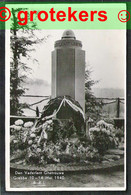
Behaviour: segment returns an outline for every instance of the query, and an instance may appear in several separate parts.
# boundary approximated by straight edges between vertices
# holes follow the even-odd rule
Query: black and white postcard
[[[7,190],[15,191],[28,190],[38,191],[45,190],[102,190],[124,190],[126,185],[126,152],[125,105],[125,96],[126,88],[125,84],[126,72],[126,30],[76,30],[66,29],[64,30],[16,30],[6,32],[6,45],[7,43],[6,62],[6,186]]]
[[[28,23],[26,27],[18,28],[18,22],[17,13],[21,10],[12,8],[11,12],[13,17],[11,29],[6,29],[5,36],[5,141],[5,182],[7,191],[108,191],[126,191],[126,64],[126,29],[119,29],[77,28],[72,24],[69,29],[66,26],[61,28],[45,28],[40,29],[30,28]],[[102,17],[106,19],[104,11],[103,14],[98,14],[99,23],[104,21]],[[45,20],[47,12],[43,11],[45,15],[44,19],[40,18],[41,14],[38,14],[38,19]],[[79,18],[83,19],[83,15],[79,13]],[[60,20],[61,15],[56,18]],[[35,27],[35,23],[31,24]]]

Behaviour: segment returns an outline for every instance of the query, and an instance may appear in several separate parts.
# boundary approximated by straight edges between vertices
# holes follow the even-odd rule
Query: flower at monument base
[[[14,126],[14,130],[19,131],[20,131],[22,127],[20,126]]]
[[[32,148],[37,149],[37,145],[36,144],[32,144]]]
[[[52,123],[52,120],[48,120],[47,123],[50,124]]]
[[[11,133],[13,134],[14,132],[14,126],[16,125],[11,125],[10,128]]]
[[[20,119],[16,121],[15,120],[15,125],[18,126],[22,126],[24,122],[22,122],[24,121]]]
[[[102,128],[108,128],[108,124],[103,120],[101,120],[97,122],[97,127]]]
[[[113,125],[108,123],[103,120],[101,120],[97,122],[97,127],[101,128],[105,128],[109,130],[113,130],[114,128],[114,126]]]
[[[37,148],[36,152],[40,153],[41,151],[41,149],[39,148]]]
[[[111,124],[107,124],[108,129],[111,130],[112,130],[114,126]]]
[[[93,140],[94,136],[94,134],[95,134],[100,131],[100,128],[96,127],[91,128],[89,130],[89,134],[90,140]]]
[[[96,131],[99,132],[100,130],[100,128],[96,127],[92,127],[94,128],[90,128],[89,131],[90,132]]]
[[[32,127],[34,123],[31,121],[27,122],[24,124],[24,127],[28,128]]]
[[[60,159],[58,158],[53,158],[54,161],[58,163],[59,161],[60,163]]]
[[[107,133],[107,131],[105,127],[104,129],[103,127],[102,132]]]
[[[10,128],[13,129],[15,129],[13,128],[17,125],[11,125]]]
[[[108,130],[106,131],[109,136],[111,134],[110,131],[110,130]]]
[[[28,143],[30,145],[34,142],[31,140],[29,140]]]
[[[10,144],[15,138],[15,136],[13,135],[11,136],[10,137]]]
[[[30,136],[31,138],[35,138],[36,136],[33,132]]]
[[[24,127],[20,126],[12,125],[10,129],[20,129],[18,130],[14,130],[13,136],[13,140],[11,143],[12,147],[11,152],[19,148],[22,150],[22,148],[26,149],[26,163],[39,165],[49,163],[82,162],[87,161],[85,160],[92,161],[100,161],[101,157],[99,156],[102,155],[104,151],[111,147],[114,147],[115,143],[113,134],[110,129],[108,123],[108,128],[101,125],[104,121],[100,121],[100,127],[96,126],[89,129],[89,134],[90,138],[89,141],[85,139],[80,139],[75,128],[70,135],[68,131],[70,124],[75,125],[69,121],[69,126],[68,123],[64,123],[60,121],[56,121],[57,129],[53,128],[54,122],[55,121],[49,120],[45,122],[33,125],[33,122],[29,122],[25,123]],[[52,139],[55,135],[57,139]],[[51,135],[51,139],[49,139],[49,135]],[[89,147],[92,146],[92,149]]]
[[[81,145],[80,145],[77,150],[77,152],[79,152],[81,154],[85,152],[85,148]]]
[[[87,160],[93,162],[101,162],[102,158],[102,156],[97,152],[91,151],[93,152],[88,153],[87,156]]]
[[[18,140],[13,140],[14,144],[19,142],[18,141]]]
[[[112,148],[116,147],[116,139],[108,128],[107,130],[105,126],[102,125],[104,124],[102,120],[101,119],[100,123],[97,124],[99,124],[99,128],[97,127],[96,127],[89,129],[89,134],[91,141],[92,146],[97,149],[98,149],[98,154],[99,152],[102,156],[104,154],[106,150]]]
[[[46,121],[44,124],[43,122],[42,128],[46,128],[48,124],[47,123]]]

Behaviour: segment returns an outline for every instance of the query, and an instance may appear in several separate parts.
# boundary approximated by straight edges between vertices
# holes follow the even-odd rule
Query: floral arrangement
[[[10,159],[14,161],[20,159],[20,163],[23,158],[24,163],[30,164],[43,165],[47,164],[48,163],[61,163],[78,162],[82,162],[93,159],[93,149],[89,148],[87,143],[80,141],[79,137],[75,128],[71,120],[63,124],[61,121],[57,121],[57,122],[52,120],[48,120],[38,127],[35,127],[35,123],[29,122],[25,123],[19,120],[17,120],[14,125],[11,126],[11,154],[13,158]],[[72,127],[70,130],[71,125],[72,123]],[[95,152],[97,151],[94,148]],[[63,127],[64,124],[64,129]]]
[[[100,154],[104,154],[106,150],[110,149],[111,148],[116,148],[114,147],[118,146],[118,140],[115,136],[115,130],[112,124],[109,124],[107,123],[103,120],[100,121],[96,123],[98,124],[94,127],[89,129],[89,135],[91,140],[92,146],[96,148]]]
[[[15,120],[15,124],[10,126],[10,132],[11,130],[10,135],[11,133],[10,140],[10,150],[11,154],[18,149],[24,150],[27,146],[27,138],[28,134],[34,123],[32,122],[28,122],[24,123],[22,119],[21,121],[20,119],[16,121]]]
[[[98,122],[95,127],[89,129],[89,138],[83,137],[83,139],[80,137],[72,120],[62,122],[61,120],[54,120],[50,119],[45,121],[39,125],[36,125],[37,121],[33,123],[32,121],[24,123],[22,120],[17,120],[14,125],[11,126],[11,138],[10,142],[11,148],[11,159],[13,163],[19,160],[23,163],[28,164],[42,165],[43,166],[48,163],[68,163],[72,162],[73,163],[77,162],[84,163],[90,162],[101,161],[103,157],[104,153],[107,149],[116,147],[118,145],[118,141],[114,134],[115,130],[113,125],[109,124],[102,120]]]

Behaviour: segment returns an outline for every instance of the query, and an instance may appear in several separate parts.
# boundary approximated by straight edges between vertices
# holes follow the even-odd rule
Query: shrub
[[[116,129],[115,135],[118,139],[120,143],[122,140],[123,137],[124,139],[124,130],[122,129]]]
[[[102,156],[107,149],[115,147],[117,144],[115,137],[114,130],[113,126],[102,121],[98,122],[96,127],[90,128],[89,133],[89,138],[79,136],[74,125],[72,120],[68,121],[64,124],[61,120],[56,120],[55,122],[52,120],[48,120],[43,122],[44,123],[36,127],[36,126],[29,122],[25,124],[21,124],[11,126],[11,133],[12,131],[11,140],[11,155],[15,153],[15,151],[25,149],[25,154],[23,158],[26,159],[26,163],[29,164],[43,165],[47,163],[59,163],[80,162],[93,161],[93,162],[102,160]],[[70,130],[69,127],[73,127]]]
[[[89,134],[91,141],[92,146],[96,148],[97,149],[98,149],[99,154],[103,155],[105,152],[107,150],[111,148],[115,148],[118,144],[117,140],[112,130],[111,131],[111,126],[113,129],[113,126],[104,122],[105,121],[100,121],[98,122],[96,127],[92,128],[89,129]]]
[[[86,156],[87,156],[87,160],[89,161],[96,162],[101,162],[103,158],[102,159],[102,155],[100,155],[97,149],[91,146],[89,146]]]

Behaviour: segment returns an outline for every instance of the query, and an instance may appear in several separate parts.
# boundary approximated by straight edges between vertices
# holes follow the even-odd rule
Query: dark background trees
[[[103,105],[102,101],[97,99],[93,93],[92,88],[93,86],[99,82],[100,81],[95,81],[91,78],[91,74],[92,72],[89,66],[88,67],[85,72],[85,107],[86,119],[89,120],[89,118],[90,118],[96,121],[99,119],[100,119],[101,115],[101,110]]]
[[[24,86],[23,88],[23,83],[26,82],[27,74],[31,69],[29,68],[27,64],[27,60],[31,62],[29,63],[37,62],[37,60],[32,58],[31,54],[29,53],[35,50],[35,45],[43,42],[46,38],[46,37],[41,38],[43,39],[38,38],[33,30],[30,29],[34,28],[35,30],[36,25],[33,21],[33,23],[28,23],[28,25],[19,27],[18,23],[17,14],[19,10],[20,12],[20,8],[18,9],[12,9],[12,16],[13,14],[12,24],[10,32],[10,43],[11,53],[10,74],[10,111],[11,115],[22,115],[22,108],[28,107],[29,106],[25,103],[20,103],[19,98],[24,94],[26,90]],[[24,62],[24,57],[26,60],[26,62]]]

